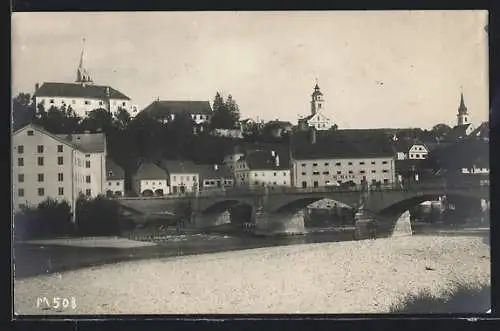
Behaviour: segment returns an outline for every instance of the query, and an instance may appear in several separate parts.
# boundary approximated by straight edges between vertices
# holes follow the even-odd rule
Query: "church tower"
[[[463,93],[462,91],[461,96],[460,105],[459,105],[457,117],[457,126],[461,126],[463,125],[470,124],[470,120],[468,111],[466,106],[465,106]]]
[[[323,94],[320,90],[317,80],[316,79],[316,84],[314,88],[314,90],[311,96],[311,115],[314,115],[319,112],[323,110],[324,106],[324,103]]]
[[[85,47],[85,37],[83,40],[83,44],[80,59],[79,65],[77,71],[76,83],[86,84],[90,84],[94,82],[93,81],[89,73],[85,67],[84,67]]]

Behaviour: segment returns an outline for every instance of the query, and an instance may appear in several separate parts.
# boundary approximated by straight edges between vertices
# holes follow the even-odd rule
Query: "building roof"
[[[209,101],[154,101],[141,112],[147,113],[154,117],[164,117],[171,114],[178,114],[186,112],[190,114],[196,114],[211,115],[213,112],[211,107]]]
[[[308,144],[295,147],[294,158],[299,159],[359,159],[363,158],[394,157],[394,150],[389,142],[371,141],[347,141],[328,141],[318,142],[314,144]]]
[[[232,178],[233,176],[230,170],[230,169],[225,166],[217,166],[217,171],[213,165],[199,165],[200,175],[200,179],[202,180],[209,179],[228,178]]]
[[[472,132],[471,136],[477,137],[488,138],[489,138],[489,132],[490,128],[489,126],[489,122],[483,122]]]
[[[123,180],[125,177],[125,171],[109,157],[106,157],[106,179],[109,180]]]
[[[168,175],[169,174],[200,173],[200,166],[196,164],[191,161],[185,160],[168,160],[164,159],[160,161],[160,166],[167,171]]]
[[[64,138],[59,135],[54,134],[46,130],[43,127],[30,123],[14,132],[13,135],[15,135],[20,132],[26,128],[31,128],[36,131],[38,131],[48,136],[49,136],[57,141],[66,145],[72,148],[77,149],[83,152],[89,152],[85,150],[82,147],[75,144],[70,140]]]
[[[473,125],[469,123],[469,124],[458,125],[452,128],[452,132],[451,130],[449,137],[450,135],[452,139],[455,139],[467,137],[467,129]]]
[[[82,134],[58,134],[57,136],[61,138],[71,142],[80,149],[89,153],[101,153],[105,152],[106,148],[106,137],[104,133],[86,133]]]
[[[106,89],[109,88],[109,96],[111,99],[130,100],[129,97],[109,86],[75,83],[67,83],[47,82],[42,84],[37,90],[34,95],[37,97],[70,97],[81,98],[102,99],[106,99]]]
[[[290,169],[290,160],[288,152],[282,151],[274,150],[275,154],[279,159],[279,164],[277,167],[275,157],[272,156],[272,150],[255,150],[253,151],[248,151],[240,160],[245,160],[250,170],[285,170]]]
[[[287,121],[274,120],[266,123],[266,127],[267,126],[271,127],[274,126],[282,128],[292,127],[293,125],[292,123]]]
[[[135,177],[138,179],[142,180],[155,179],[167,179],[167,173],[161,168],[153,163],[149,162],[143,162],[137,169]]]

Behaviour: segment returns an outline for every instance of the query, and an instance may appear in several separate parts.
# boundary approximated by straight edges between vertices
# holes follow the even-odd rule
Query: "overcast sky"
[[[212,100],[216,91],[232,95],[240,106],[242,118],[281,119],[296,122],[299,114],[310,114],[310,96],[317,77],[325,99],[325,114],[342,128],[393,127],[429,127],[440,122],[455,125],[461,87],[474,124],[488,119],[488,48],[486,29],[487,11],[449,11],[419,12],[412,11],[344,12],[212,12],[64,13],[14,13],[12,20],[13,93],[24,92],[32,93],[36,82],[74,82],[82,44],[82,38],[86,37],[86,64],[96,84],[110,85],[129,96],[141,110],[156,98],[167,100]]]

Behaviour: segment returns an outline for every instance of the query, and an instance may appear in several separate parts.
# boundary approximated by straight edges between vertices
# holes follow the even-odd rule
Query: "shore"
[[[450,281],[490,285],[490,248],[483,238],[476,236],[445,237],[441,236],[415,236],[398,238],[261,248],[241,251],[127,262],[17,280],[14,283],[14,311],[18,314],[111,314],[262,313],[378,313],[388,312],[391,306],[403,299],[405,295],[426,289],[439,296],[450,290]],[[49,301],[55,297],[64,298],[75,298],[75,308],[57,309],[44,307],[40,298],[45,298]]]

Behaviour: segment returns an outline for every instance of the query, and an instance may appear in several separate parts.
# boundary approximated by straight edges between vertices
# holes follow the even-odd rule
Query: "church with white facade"
[[[332,127],[333,123],[330,118],[325,115],[324,110],[325,101],[324,100],[323,95],[317,82],[311,95],[311,113],[309,116],[299,119],[298,125],[301,130],[306,130],[312,127],[319,131],[329,130]]]
[[[89,72],[84,65],[85,48],[83,46],[81,54],[75,82],[74,83],[58,82],[44,82],[41,86],[37,83],[35,86],[35,91],[34,95],[37,108],[41,103],[47,111],[51,107],[61,108],[62,107],[70,108],[79,116],[83,118],[87,116],[90,111],[101,108],[114,113],[122,108],[128,111],[133,118],[137,114],[137,109],[129,97],[117,90],[109,86],[94,84],[93,80]]]

